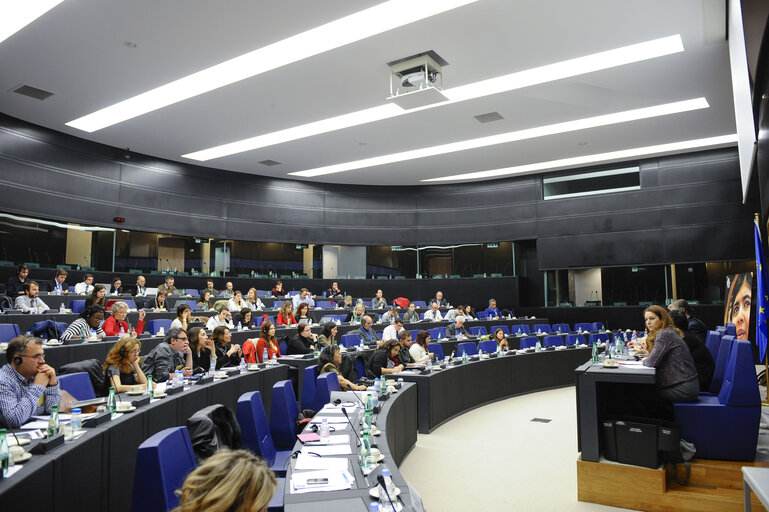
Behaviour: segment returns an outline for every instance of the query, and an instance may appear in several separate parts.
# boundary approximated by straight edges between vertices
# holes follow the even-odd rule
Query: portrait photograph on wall
[[[756,338],[751,331],[751,311],[753,292],[753,274],[749,272],[731,275],[726,277],[726,299],[725,303],[724,324],[729,323],[735,324],[736,328],[737,338],[741,340],[752,340]]]

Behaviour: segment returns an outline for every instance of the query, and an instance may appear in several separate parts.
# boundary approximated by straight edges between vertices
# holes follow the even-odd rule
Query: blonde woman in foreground
[[[263,459],[245,450],[220,450],[206,460],[187,476],[181,490],[176,491],[180,498],[180,505],[172,512],[265,512],[277,488],[277,483],[274,475]]]

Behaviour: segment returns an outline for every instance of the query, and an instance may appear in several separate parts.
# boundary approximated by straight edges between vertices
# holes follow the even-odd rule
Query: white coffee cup
[[[375,458],[379,458],[381,454],[381,451],[377,448],[373,448],[372,446],[371,451],[371,455]]]

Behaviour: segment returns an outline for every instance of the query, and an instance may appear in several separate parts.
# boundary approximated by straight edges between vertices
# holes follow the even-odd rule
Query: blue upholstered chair
[[[319,373],[319,369],[318,365],[312,365],[305,368],[303,377],[301,395],[301,403],[302,409],[320,410],[316,405],[316,379]]]
[[[61,389],[66,391],[79,401],[96,398],[92,383],[88,373],[86,372],[79,372],[68,374],[56,376]]]
[[[581,334],[567,334],[565,342],[566,345],[581,345],[586,344],[584,336]]]
[[[170,328],[172,320],[168,319],[153,319],[148,322],[148,330],[151,334],[156,335],[161,327],[162,327],[166,333]]]
[[[548,333],[552,332],[552,327],[548,324],[535,324],[533,327],[533,331],[536,332]]]
[[[728,335],[736,337],[737,335],[736,329],[736,325],[733,323],[728,323],[725,325],[726,331],[726,335]]]
[[[179,501],[174,492],[181,487],[186,477],[197,465],[187,428],[182,426],[168,428],[157,433],[146,440],[138,447],[134,479],[132,505],[132,512],[166,512],[178,506]]]
[[[706,395],[718,395],[726,372],[730,353],[735,339],[733,336],[724,335],[722,336],[717,358],[715,360],[715,368],[709,391]]]
[[[458,343],[456,351],[457,355],[461,356],[464,351],[468,357],[479,354],[478,353],[476,342],[471,341]]]
[[[717,359],[721,338],[721,334],[716,331],[708,331],[707,334],[705,343],[712,356],[714,361]]]
[[[316,391],[315,402],[317,409],[315,410],[320,410],[325,405],[331,402],[331,393],[334,391],[340,391],[340,387],[337,373],[331,372],[320,374],[316,379]]]
[[[535,347],[538,340],[539,339],[535,336],[529,336],[521,338],[520,343],[520,349],[526,349],[533,348]]]
[[[560,323],[556,324],[552,324],[553,333],[554,332],[558,332],[560,328],[560,330],[561,334],[567,334],[571,331],[571,327],[566,323]]]
[[[514,325],[510,327],[510,333],[520,335],[526,335],[531,334],[531,328],[527,325],[521,324],[519,325]],[[503,327],[505,326],[501,326],[499,327]]]
[[[442,359],[445,357],[442,346],[440,343],[428,343],[427,347],[427,351],[434,354],[437,358]]]
[[[468,330],[469,333],[476,336],[483,336],[488,334],[488,333],[485,326],[476,326],[474,327],[470,327]]]
[[[675,422],[681,425],[681,437],[695,444],[698,458],[746,461],[754,460],[756,452],[761,412],[761,405],[751,345],[748,341],[737,340],[733,344],[727,363],[727,368],[719,394],[715,396],[701,396],[697,403],[673,403]]]
[[[20,335],[20,330],[18,324],[0,324],[0,343],[4,342],[8,342],[15,337]]]
[[[357,335],[353,334],[343,334],[340,339],[340,345],[347,347],[358,346],[360,343],[360,339]]]
[[[563,346],[564,342],[562,336],[558,335],[549,335],[544,337],[543,342],[543,347],[550,347]]]
[[[270,429],[276,449],[283,450],[287,450],[292,449],[296,441],[296,421],[299,411],[291,380],[283,380],[274,384],[272,394],[270,420]]]
[[[484,351],[482,352],[489,353],[496,352],[497,348],[497,344],[495,340],[486,340],[478,342],[478,349]]]
[[[242,440],[242,448],[261,456],[275,473],[279,476],[284,476],[290,460],[291,450],[276,451],[259,390],[245,393],[239,397],[237,404],[237,420],[241,428]]]
[[[609,340],[609,335],[605,333],[591,333],[589,336],[589,344],[591,344],[595,342],[598,343],[603,343],[601,342],[607,343],[611,340]]]
[[[510,330],[507,325],[494,325],[489,328],[490,333],[494,333],[498,328],[502,329],[505,334],[509,335],[511,331]]]
[[[581,330],[580,329],[584,332],[589,332],[593,330],[593,324],[591,323],[586,323],[582,322],[584,323],[575,323],[573,328],[577,331]]]
[[[73,314],[78,314],[82,312],[85,308],[85,301],[84,299],[80,299],[78,300],[72,300],[70,303],[70,310],[71,308]]]
[[[593,322],[592,325],[592,331],[602,331],[604,330],[604,326],[603,322]]]

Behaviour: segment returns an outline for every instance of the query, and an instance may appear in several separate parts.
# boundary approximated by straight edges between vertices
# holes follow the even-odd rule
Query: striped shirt
[[[61,393],[59,385],[53,386],[42,386],[33,384],[34,378],[26,379],[14,369],[12,365],[6,364],[0,368],[0,410],[9,427],[17,428],[29,420],[31,416],[36,415],[50,413],[51,407],[61,403]]]
[[[61,340],[79,339],[86,340],[91,336],[92,331],[91,327],[84,318],[78,318],[71,324],[67,328],[61,336]],[[106,335],[100,325],[96,330],[97,337],[102,338]]]

